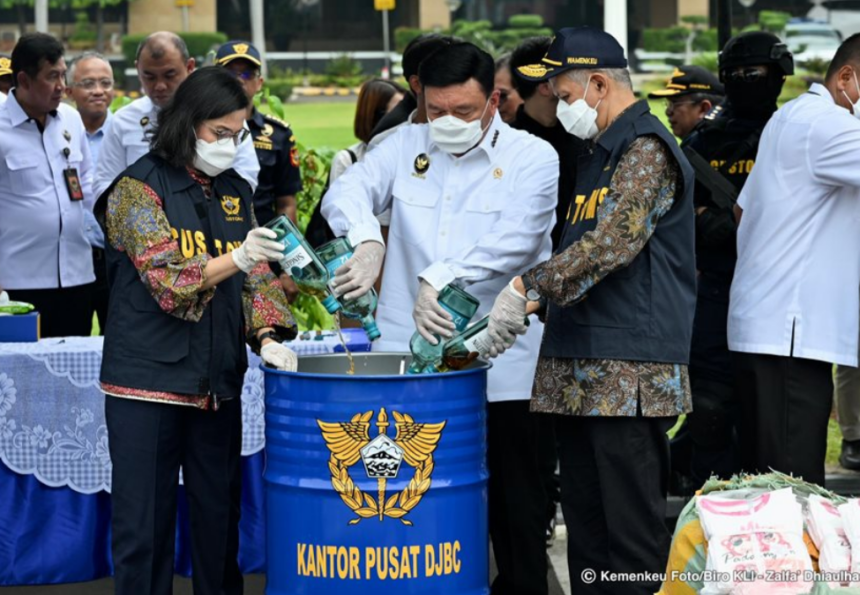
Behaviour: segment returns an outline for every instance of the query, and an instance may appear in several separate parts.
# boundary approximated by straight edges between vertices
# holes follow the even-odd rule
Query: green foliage
[[[544,21],[542,16],[538,15],[513,15],[508,20],[508,27],[515,29],[532,29],[544,27]]]
[[[97,32],[91,23],[87,14],[85,11],[78,11],[75,15],[75,29],[70,38],[70,45],[76,49],[87,46],[94,45],[97,39]]]
[[[762,10],[759,14],[759,24],[764,31],[768,31],[772,33],[782,33],[791,17],[790,13],[780,11]]]
[[[708,16],[696,15],[687,15],[680,18],[682,23],[690,25],[695,28],[704,28],[708,25],[709,21]]]
[[[549,36],[553,34],[552,30],[541,26],[543,23],[542,18],[536,15],[517,15],[516,17],[512,17],[507,28],[499,30],[493,30],[491,22],[486,20],[476,21],[457,20],[453,24],[449,33],[475,44],[495,56],[512,51],[526,38],[537,36]]]
[[[403,53],[408,45],[412,40],[425,33],[430,32],[419,28],[397,27],[394,32],[395,52]]]
[[[275,79],[266,79],[266,89],[270,92],[272,97],[286,102],[291,96],[294,85],[292,81],[281,78],[277,78]]]
[[[715,52],[704,52],[693,58],[693,64],[702,67],[715,74],[718,74],[719,69],[718,64],[719,62],[718,53],[714,51]]]
[[[124,95],[122,96],[116,96],[113,100],[109,108],[113,113],[125,106],[129,104],[133,101],[129,96]]]
[[[799,66],[818,79],[823,79],[830,65],[830,60],[819,58],[814,58],[798,63]]]
[[[192,57],[199,58],[206,56],[214,47],[225,43],[228,39],[224,33],[218,32],[179,32],[178,34],[185,42]],[[128,35],[123,37],[122,42],[122,52],[129,64],[133,64],[136,57],[136,52],[139,45],[147,35]]]
[[[362,64],[347,54],[343,54],[334,58],[327,63],[325,70],[325,74],[331,77],[344,77],[357,76],[362,74]]]
[[[682,26],[674,26],[674,27],[654,29],[655,28],[647,28],[643,30],[642,39],[642,48],[648,51],[655,52],[660,52],[683,53],[685,50],[685,43],[690,30]]]

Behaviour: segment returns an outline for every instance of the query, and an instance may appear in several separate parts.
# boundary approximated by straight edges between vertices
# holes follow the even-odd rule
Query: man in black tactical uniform
[[[698,274],[697,302],[689,367],[693,401],[693,413],[688,416],[688,431],[692,444],[691,467],[693,487],[698,488],[713,474],[726,478],[738,471],[735,453],[735,430],[738,405],[734,392],[731,356],[727,344],[727,322],[729,293],[736,261],[736,223],[733,212],[733,206],[754,164],[761,132],[775,111],[786,76],[793,74],[793,57],[778,37],[766,32],[747,32],[730,39],[719,56],[720,81],[725,85],[727,100],[710,113],[681,145],[696,173],[695,199],[696,219],[696,259]]]

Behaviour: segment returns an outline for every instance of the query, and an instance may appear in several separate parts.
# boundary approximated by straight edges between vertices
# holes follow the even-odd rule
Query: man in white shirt
[[[157,123],[158,111],[167,105],[178,87],[195,68],[195,60],[190,55],[184,41],[172,32],[158,32],[150,35],[139,45],[135,64],[145,96],[118,110],[110,128],[103,141],[94,182],[95,195],[99,197],[124,170],[148,152],[153,129]],[[233,168],[256,189],[259,164],[251,139],[246,139],[239,147]]]
[[[515,276],[549,256],[557,195],[558,156],[549,144],[503,123],[497,112],[498,93],[493,91],[494,65],[491,56],[470,43],[458,43],[442,48],[422,62],[419,71],[429,122],[402,127],[336,180],[325,197],[322,212],[337,237],[346,235],[356,248],[354,257],[339,269],[334,281],[337,290],[348,298],[366,293],[375,281],[385,253],[385,277],[376,317],[382,336],[373,349],[405,352],[415,328],[435,345],[435,334],[449,336],[455,325],[436,302],[440,290],[455,281],[482,302],[474,321],[488,314],[494,296]],[[493,593],[543,594],[547,593],[543,486],[539,474],[535,420],[528,409],[543,325],[535,319],[527,336],[500,359],[489,372],[488,443],[490,530],[500,575],[493,587]],[[387,253],[374,215],[392,207]]]
[[[779,109],[764,129],[759,146],[757,162],[739,198],[738,261],[731,289],[728,328],[729,348],[736,353],[737,381],[742,407],[741,446],[745,472],[767,471],[769,467],[823,485],[828,422],[832,403],[832,363],[857,367],[860,308],[860,234],[856,231],[860,212],[860,169],[856,166],[860,149],[860,36],[855,35],[844,42],[830,64],[824,85],[813,84],[808,92]]]
[[[62,103],[66,70],[62,44],[49,34],[33,33],[21,37],[13,52],[15,87],[0,108],[0,233],[0,287],[8,291],[12,299],[32,302],[41,314],[41,337],[90,335],[92,323],[90,304],[94,277],[90,245],[85,234],[85,212],[92,211],[94,197],[91,191],[91,162],[82,119],[73,108]]]
[[[99,53],[90,51],[79,55],[69,66],[67,95],[73,100],[85,126],[87,139],[94,169],[99,161],[100,149],[105,136],[110,128],[112,117],[110,107],[114,97],[114,78],[112,68],[107,59]],[[94,216],[86,210],[86,233],[93,250],[93,263],[96,281],[93,287],[92,313],[97,315],[99,327],[102,331],[106,326],[108,295],[107,273],[104,249],[104,235]]]

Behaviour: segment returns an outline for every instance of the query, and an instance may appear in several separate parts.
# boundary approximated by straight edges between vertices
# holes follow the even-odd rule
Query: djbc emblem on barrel
[[[390,425],[385,409],[381,407],[375,423],[379,434],[372,440],[370,434],[374,411],[356,414],[349,422],[331,422],[317,421],[331,456],[328,463],[333,487],[343,501],[357,516],[348,523],[355,526],[363,519],[378,518],[380,522],[387,518],[398,519],[407,526],[412,526],[412,522],[404,517],[417,506],[430,487],[434,467],[433,456],[447,422],[433,423],[417,423],[410,415],[392,411],[396,435],[393,440],[385,433]],[[366,476],[379,482],[376,498],[355,485],[350,475],[350,469],[362,460]],[[403,462],[414,468],[414,474],[404,490],[386,496],[387,480],[398,477]]]

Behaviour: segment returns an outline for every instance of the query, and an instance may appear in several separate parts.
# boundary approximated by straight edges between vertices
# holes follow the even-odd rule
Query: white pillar
[[[615,38],[624,49],[625,55],[629,59],[627,43],[627,35],[628,31],[627,18],[627,0],[605,0],[604,9],[604,30]]]
[[[48,0],[35,0],[35,27],[37,32],[49,33],[48,6]]]
[[[252,42],[259,51],[261,55],[261,63],[262,61],[261,72],[263,77],[267,77],[267,66],[265,42],[264,15],[263,4],[263,0],[250,0],[250,7]]]

